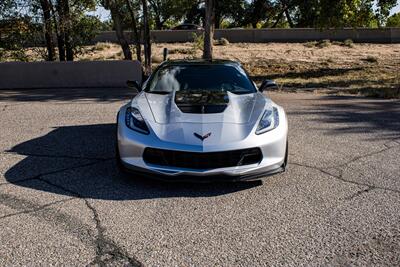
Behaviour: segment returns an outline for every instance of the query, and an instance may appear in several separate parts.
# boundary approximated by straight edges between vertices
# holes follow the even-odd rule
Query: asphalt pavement
[[[400,101],[372,99],[356,97],[319,95],[310,93],[271,93],[271,98],[286,109],[289,120],[289,171],[254,182],[205,184],[165,183],[122,174],[117,171],[114,155],[115,118],[118,110],[134,93],[128,89],[73,89],[55,90],[0,91],[0,266],[30,265],[102,266],[371,266],[400,266]]]

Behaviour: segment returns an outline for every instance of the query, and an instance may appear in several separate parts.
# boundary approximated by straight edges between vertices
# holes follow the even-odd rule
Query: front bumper
[[[167,142],[161,140],[151,133],[146,135],[136,132],[126,127],[124,115],[125,111],[123,107],[118,116],[117,139],[117,144],[121,163],[126,170],[139,175],[159,179],[170,181],[179,181],[186,180],[199,182],[206,181],[230,181],[253,180],[279,173],[284,171],[288,128],[285,113],[281,110],[280,118],[281,122],[277,128],[261,135],[253,135],[239,142],[224,144],[217,147],[213,147],[203,152],[217,152],[256,147],[261,149],[263,156],[262,160],[256,164],[205,170],[171,167],[148,164],[144,161],[142,156],[146,147],[170,150],[174,150],[190,152],[199,152],[198,147]]]
[[[285,172],[285,168],[282,166],[276,169],[264,172],[252,172],[247,174],[239,175],[232,175],[226,172],[216,173],[211,174],[197,175],[197,173],[184,172],[174,175],[170,175],[160,172],[149,169],[142,168],[127,164],[122,162],[125,171],[140,176],[163,181],[172,182],[196,182],[200,183],[207,182],[226,182],[249,181],[258,180],[266,177]]]

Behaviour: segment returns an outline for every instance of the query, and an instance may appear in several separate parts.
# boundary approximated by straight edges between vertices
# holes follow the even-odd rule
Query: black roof
[[[165,66],[174,65],[172,66],[181,65],[235,65],[239,66],[241,65],[240,63],[236,61],[220,59],[206,60],[202,59],[190,60],[181,59],[179,60],[169,60],[165,61],[160,65]]]

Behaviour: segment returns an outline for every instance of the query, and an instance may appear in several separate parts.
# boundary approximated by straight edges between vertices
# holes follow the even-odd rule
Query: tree
[[[395,6],[397,0],[381,0],[377,1],[378,10],[374,11],[374,0],[341,0],[337,1],[325,0],[285,0],[287,7],[288,5],[287,17],[293,19],[292,25],[296,27],[334,28],[349,27],[373,27],[377,25],[384,25],[385,22],[390,10]]]
[[[144,37],[144,46],[145,66],[145,73],[146,75],[150,75],[152,70],[151,67],[152,62],[151,61],[151,45],[150,32],[149,19],[149,15],[147,3],[147,0],[142,0],[143,17]]]
[[[188,13],[193,6],[197,6],[199,4],[199,0],[148,0],[150,17],[152,17],[155,23],[155,29],[161,30],[161,29],[165,28],[165,24],[170,20],[181,21],[184,16]]]
[[[379,25],[381,26],[385,24],[388,17],[389,17],[391,9],[397,5],[397,0],[378,0],[377,3],[378,10],[377,17]]]
[[[54,61],[55,59],[55,52],[53,40],[53,30],[51,18],[51,8],[50,4],[48,0],[40,0],[40,4],[42,9],[45,28],[45,38],[47,50],[47,60],[50,61]]]
[[[204,41],[203,58],[208,60],[212,60],[213,56],[213,38],[214,34],[215,18],[215,4],[214,0],[205,0],[205,9],[206,13],[205,20],[205,34]]]
[[[126,0],[126,4],[131,18],[132,28],[134,36],[136,48],[136,52],[137,60],[141,62],[142,61],[141,56],[141,39],[138,28],[137,23],[135,12],[134,12],[130,2],[129,0]]]
[[[394,14],[388,18],[386,25],[386,27],[400,27],[400,12],[395,14]]]
[[[219,28],[223,19],[227,19],[231,21],[235,25],[239,25],[243,23],[243,14],[245,13],[245,9],[248,3],[244,0],[217,0],[219,1],[215,1],[215,20],[214,18],[215,24],[215,28]]]
[[[125,60],[132,60],[132,54],[127,39],[125,38],[123,26],[123,15],[122,8],[123,2],[118,0],[103,0],[102,3],[103,6],[110,11],[118,41],[121,46],[124,56]]]

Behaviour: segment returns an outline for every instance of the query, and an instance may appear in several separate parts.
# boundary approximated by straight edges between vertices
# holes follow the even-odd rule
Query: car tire
[[[288,154],[289,149],[288,148],[288,141],[286,144],[286,150],[284,162],[282,166],[283,170],[286,171],[287,171],[288,167],[288,156],[289,152]]]
[[[127,173],[127,171],[121,160],[120,153],[119,154],[118,137],[118,118],[119,114],[118,112],[117,119],[115,135],[115,152],[116,166],[119,172],[120,171],[122,173]]]

